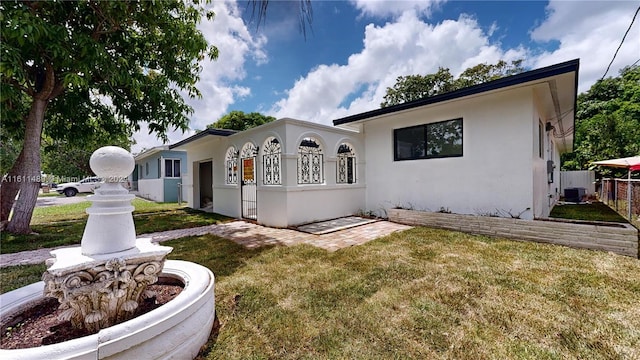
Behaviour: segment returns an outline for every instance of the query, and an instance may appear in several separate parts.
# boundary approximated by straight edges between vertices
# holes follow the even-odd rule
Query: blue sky
[[[251,19],[251,8],[244,2],[216,0],[210,5],[216,14],[215,20],[203,22],[200,27],[210,43],[218,47],[220,55],[216,61],[202,63],[203,69],[199,86],[204,98],[187,100],[194,109],[191,124],[191,129],[201,129],[232,110],[257,111],[280,118],[289,117],[330,125],[333,119],[378,108],[386,88],[393,85],[398,75],[435,73],[439,66],[448,67],[454,75],[479,63],[494,63],[501,59],[508,60],[523,59],[526,67],[532,69],[576,58],[581,58],[579,90],[584,92],[603,75],[632,19],[640,1],[409,1],[356,0],[344,1],[312,1],[313,21],[305,36],[298,30],[297,2],[271,0],[265,21],[259,28]],[[636,19],[608,74],[614,77],[621,68],[640,59],[640,19]],[[134,135],[138,144],[133,147],[132,152],[162,144],[153,136],[142,132]],[[170,141],[177,142],[191,133],[171,132]]]

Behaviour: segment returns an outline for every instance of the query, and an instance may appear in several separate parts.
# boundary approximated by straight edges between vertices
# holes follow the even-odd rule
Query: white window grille
[[[356,157],[355,153],[352,148],[349,144],[344,143],[339,146],[337,153],[337,177],[336,182],[340,184],[351,184],[356,182],[356,178],[355,174],[356,168]]]
[[[237,184],[238,174],[238,152],[234,146],[232,146],[227,149],[225,160],[226,168],[226,184]]]
[[[298,184],[320,184],[324,182],[323,173],[323,153],[318,141],[312,138],[304,138],[301,142],[298,149]]]
[[[263,146],[263,180],[265,185],[281,185],[281,143],[274,137],[270,137],[265,142]]]

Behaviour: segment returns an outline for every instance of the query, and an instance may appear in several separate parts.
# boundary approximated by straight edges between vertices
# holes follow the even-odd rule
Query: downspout
[[[557,87],[556,80],[551,80],[547,82],[549,86],[551,94],[554,107],[555,115],[556,119],[558,119],[557,123],[559,128],[560,134],[563,136],[561,137],[563,144],[563,149],[567,149],[566,139],[562,121],[562,115],[559,102],[557,91]]]

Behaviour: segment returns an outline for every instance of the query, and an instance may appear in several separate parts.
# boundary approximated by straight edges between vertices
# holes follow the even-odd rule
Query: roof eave
[[[482,93],[525,83],[574,71],[576,74],[576,80],[579,64],[579,59],[575,59],[569,61],[530,71],[506,77],[454,91],[425,98],[406,103],[395,105],[345,117],[333,121],[334,126],[347,124],[401,111],[461,98]],[[577,84],[576,86],[576,95],[577,93]]]
[[[209,128],[206,129],[174,144],[169,145],[169,149],[172,149],[183,146],[189,143],[204,137],[209,136],[215,136],[226,137],[235,134],[236,132],[235,130]]]

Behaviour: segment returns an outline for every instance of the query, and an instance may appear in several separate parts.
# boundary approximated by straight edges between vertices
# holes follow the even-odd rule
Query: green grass
[[[40,281],[46,268],[44,264],[38,265],[28,265],[16,266],[4,268],[0,268],[0,291],[3,293],[16,289],[26,285]]]
[[[80,203],[36,208],[32,220],[32,230],[38,234],[30,235],[12,235],[4,232],[0,234],[1,252],[6,254],[22,251],[76,244],[80,244],[88,216],[85,211],[90,205],[90,201]],[[230,218],[217,214],[208,213],[180,206],[176,203],[157,203],[135,198],[132,202],[135,208],[134,215],[134,222],[137,234],[141,234],[208,225],[230,220]]]
[[[37,196],[40,197],[52,197],[63,196],[59,194],[53,189],[50,189],[52,190],[48,193],[44,193],[42,192]]]
[[[70,220],[82,220],[87,218],[86,209],[91,206],[91,202],[88,200],[82,202],[70,204],[52,206],[40,207],[35,208],[31,223],[32,225],[43,224],[49,224],[55,222]],[[180,206],[176,203],[158,203],[138,198],[136,198],[131,202],[135,209],[134,214],[183,209],[185,205]]]
[[[623,223],[628,221],[615,211],[602,202],[594,202],[589,204],[575,204],[555,205],[551,212],[550,217],[555,218],[571,219],[576,220],[597,221],[614,222]]]
[[[343,249],[332,253],[306,245],[248,250],[230,241],[213,236],[192,237],[162,243],[175,248],[169,257],[197,262],[211,269],[216,274],[216,310],[221,326],[212,336],[201,358],[212,359],[590,359],[634,359],[640,357],[640,260],[607,253],[526,242],[518,242],[426,228],[414,228],[364,245]],[[43,268],[17,267],[1,272],[3,285],[6,279],[28,279],[28,273],[38,273]]]

